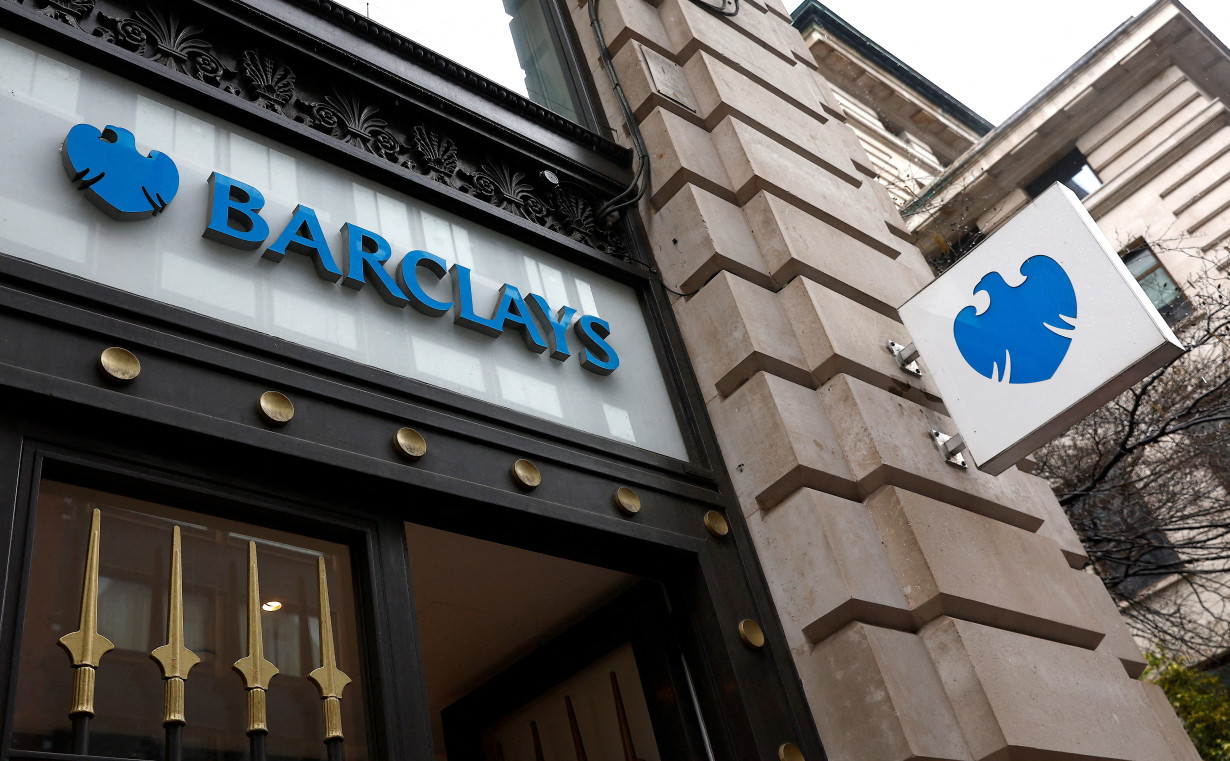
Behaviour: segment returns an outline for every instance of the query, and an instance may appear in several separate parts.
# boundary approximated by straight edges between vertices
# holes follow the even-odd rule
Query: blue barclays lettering
[[[417,279],[417,273],[420,268],[427,270],[439,281],[448,273],[443,259],[427,251],[415,250],[407,253],[398,264],[395,274],[396,283],[408,297],[410,305],[422,314],[432,317],[443,316],[453,305],[453,301],[439,301],[426,293]]]
[[[499,290],[499,304],[490,319],[475,313],[470,269],[457,263],[447,268],[444,260],[428,251],[412,250],[401,259],[391,275],[384,265],[393,255],[389,242],[377,233],[347,222],[341,229],[344,268],[339,268],[313,208],[298,204],[284,227],[261,257],[277,264],[290,252],[308,256],[320,278],[358,291],[370,282],[384,302],[396,307],[410,306],[426,316],[439,317],[453,309],[455,324],[495,338],[510,330],[518,331],[529,351],[548,354],[557,361],[565,361],[572,355],[568,341],[569,324],[580,343],[579,362],[584,369],[599,375],[608,375],[619,367],[619,357],[607,339],[611,333],[609,323],[593,315],[577,316],[578,310],[565,305],[555,311],[541,295],[531,294],[524,298],[518,288],[506,282]],[[271,229],[260,213],[266,203],[262,193],[256,188],[216,172],[209,177],[209,209],[203,237],[245,251],[259,248],[268,237]],[[439,281],[449,274],[453,301],[441,301],[428,294],[418,278],[422,269]]]
[[[347,222],[341,229],[347,252],[345,273],[341,282],[344,286],[357,290],[361,289],[365,284],[365,274],[370,274],[374,277],[373,283],[381,297],[392,306],[403,307],[408,303],[408,299],[389,274],[382,264],[391,257],[391,245],[380,235]]]
[[[568,346],[567,329],[577,312],[574,308],[565,306],[553,315],[550,305],[544,298],[536,294],[529,294],[527,303],[531,311],[538,320],[548,325],[549,329],[546,336],[551,358],[561,361],[566,360],[571,354]]]
[[[583,346],[580,356],[580,363],[585,369],[600,375],[608,375],[619,367],[619,356],[605,339],[610,336],[610,327],[608,322],[592,315],[584,315],[575,323],[574,330]]]
[[[281,261],[287,252],[302,254],[310,257],[319,276],[330,282],[335,282],[343,276],[337,266],[315,212],[312,208],[298,204],[290,220],[273,244],[261,255],[265,259],[276,263]]]
[[[254,249],[259,247],[269,235],[269,226],[258,213],[264,207],[264,196],[255,188],[215,172],[208,179],[209,189],[209,212],[203,236],[211,240],[240,249]]]

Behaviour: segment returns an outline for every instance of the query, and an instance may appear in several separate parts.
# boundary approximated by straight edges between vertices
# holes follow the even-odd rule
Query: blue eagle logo
[[[1077,306],[1076,294],[1069,276],[1055,260],[1045,255],[1036,255],[1025,261],[1019,270],[1026,280],[1016,287],[1009,286],[998,272],[987,273],[973,289],[973,293],[984,292],[990,297],[990,305],[980,314],[974,306],[967,306],[958,313],[954,325],[954,336],[961,355],[972,369],[993,381],[1020,384],[1041,382],[1051,379],[1067,354],[1076,326]]]
[[[141,219],[160,213],[174,198],[179,188],[179,174],[173,159],[155,150],[143,157],[136,148],[133,134],[127,130],[108,125],[101,132],[90,124],[76,124],[69,132],[64,141],[62,152],[63,165],[70,179],[99,208],[113,218],[123,220]]]

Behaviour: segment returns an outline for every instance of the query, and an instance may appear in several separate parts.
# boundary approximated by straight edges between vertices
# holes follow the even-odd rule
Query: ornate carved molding
[[[564,134],[609,158],[618,158],[625,155],[626,149],[524,97],[495,83],[447,58],[344,7],[328,0],[288,0],[293,3],[327,19],[337,25],[403,57],[412,58],[416,63],[462,84],[472,91],[498,98],[504,106],[536,122]]]
[[[244,45],[256,35],[222,32],[156,4],[125,8],[118,2],[106,2],[109,11],[95,10],[95,0],[33,0],[33,10],[83,30],[122,49],[316,130],[325,135],[605,253],[623,256],[628,250],[621,234],[600,227],[593,213],[599,202],[583,185],[555,180],[555,174],[517,154],[497,159],[491,155],[491,145],[468,134],[451,134],[447,127],[422,109],[369,86],[358,86],[343,93],[331,86],[325,89],[310,83],[336,82],[336,72],[310,70],[320,66],[311,60],[298,61],[293,51],[283,55],[265,45]],[[398,37],[414,49],[437,59],[437,55]],[[336,5],[319,3],[331,17],[335,17]]]

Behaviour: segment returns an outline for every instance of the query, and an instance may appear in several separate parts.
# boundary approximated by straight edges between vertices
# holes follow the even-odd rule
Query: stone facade
[[[909,203],[942,172],[994,126],[871,40],[819,2],[807,0],[793,12],[795,28],[799,29],[826,79],[832,84],[835,97],[847,115],[846,124],[855,132],[879,179],[899,207]]]
[[[675,310],[822,740],[833,761],[887,761],[910,759],[1197,759],[1178,721],[1154,687],[1135,680],[1143,662],[1104,591],[1090,585],[1079,543],[1046,483],[1015,468],[997,478],[946,464],[931,439],[931,428],[952,429],[933,387],[898,370],[883,347],[887,340],[909,342],[895,312],[932,274],[834,92],[778,0],[744,0],[736,17],[718,17],[688,0],[602,0],[599,11],[615,64],[649,148],[653,180],[639,210],[666,285],[680,293]],[[679,66],[697,105],[694,111],[656,91],[642,47]],[[591,35],[585,4],[571,6],[578,34],[613,125],[621,123]]]
[[[1171,0],[1162,0],[1122,25],[1008,120],[960,158],[902,211],[917,243],[928,256],[940,256],[944,243],[951,245],[974,229],[988,235],[1030,200],[1027,187],[1065,156],[1079,155],[1096,177],[1082,201],[1111,242],[1125,252],[1150,243],[1175,283],[1183,284],[1200,271],[1200,258],[1230,248],[1230,86],[1230,52],[1185,9]]]

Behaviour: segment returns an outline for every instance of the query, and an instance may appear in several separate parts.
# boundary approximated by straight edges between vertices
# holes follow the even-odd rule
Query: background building
[[[854,131],[869,157],[877,178],[887,187],[896,205],[905,206],[994,126],[854,28],[819,2],[805,2],[793,12],[794,26],[798,28],[847,116],[846,124]]]
[[[942,269],[983,239],[1050,184],[1060,181],[1077,194],[1159,311],[1190,340],[1202,345],[1222,325],[1215,294],[1230,244],[1230,130],[1225,103],[1230,91],[1230,52],[1180,3],[1161,1],[1121,25],[1012,116],[953,159],[902,207],[903,218],[934,268]],[[1224,410],[1203,408],[1192,414],[1192,422],[1211,421],[1195,429],[1201,441],[1175,444],[1151,455],[1179,463],[1172,473],[1121,473],[1097,484],[1097,510],[1119,514],[1119,522],[1082,518],[1081,526],[1099,546],[1100,572],[1123,599],[1134,599],[1133,618],[1146,647],[1160,642],[1203,659],[1220,657],[1225,649],[1225,580],[1216,557],[1221,540],[1201,528],[1224,523],[1224,487],[1219,416]],[[857,41],[862,60],[879,60],[878,80],[896,87],[891,96],[884,86],[859,88],[861,111],[889,111],[890,105],[931,96],[934,112],[946,101],[908,72],[890,80],[886,73],[902,67],[818,4],[807,3],[794,14],[821,63],[835,58],[833,38]],[[1098,435],[1088,426],[1053,449],[1055,458],[1097,460],[1076,441],[1098,441],[1114,449],[1113,437],[1134,423],[1144,430],[1159,420],[1115,420],[1109,411],[1092,424],[1115,429]],[[1197,393],[1221,397],[1216,341],[1198,347],[1181,371],[1207,378]],[[1081,486],[1079,469],[1059,467],[1049,474],[1073,488]],[[1184,399],[1149,399],[1145,407],[1173,406]]]
[[[378,24],[323,0],[194,0],[169,7],[117,0],[72,3],[0,1],[0,253],[0,486],[5,494],[0,633],[1,759],[219,757],[524,759],[577,757],[577,735],[590,759],[903,759],[1194,759],[1194,751],[1159,689],[1136,680],[1141,656],[1098,580],[1078,570],[1085,554],[1046,483],[1015,468],[998,477],[948,466],[929,433],[952,426],[928,380],[903,373],[883,346],[906,337],[895,310],[932,275],[827,79],[778,0],[502,4],[527,88],[523,97]],[[164,150],[179,166],[180,194],[156,217],[96,206],[66,135],[77,126],[133,128],[141,150]],[[930,172],[978,129],[953,116]],[[163,641],[201,657],[185,680],[186,658],[149,661]],[[183,599],[177,597],[174,547],[181,546]],[[90,139],[121,143],[117,128]]]

